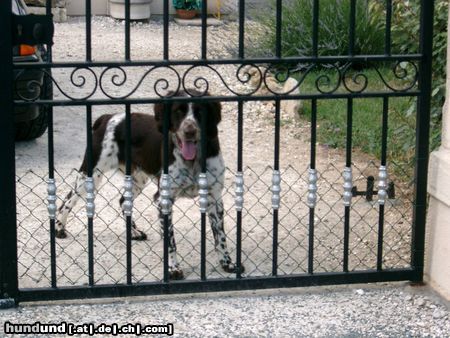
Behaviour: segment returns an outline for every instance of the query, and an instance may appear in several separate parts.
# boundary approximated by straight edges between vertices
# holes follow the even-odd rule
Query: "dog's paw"
[[[142,231],[135,229],[133,229],[132,232],[132,240],[143,241],[143,240],[147,240],[147,235]]]
[[[67,234],[65,230],[63,229],[56,229],[55,232],[55,237],[58,238],[63,239],[67,237]]]
[[[239,268],[238,267],[235,263],[229,263],[227,264],[222,264],[222,268],[225,272],[230,273],[237,273]],[[245,272],[245,268],[243,264],[241,264],[240,267],[240,272],[243,273]]]
[[[184,275],[182,270],[178,268],[173,268],[175,269],[169,269],[169,279],[172,280],[182,280],[184,279]]]

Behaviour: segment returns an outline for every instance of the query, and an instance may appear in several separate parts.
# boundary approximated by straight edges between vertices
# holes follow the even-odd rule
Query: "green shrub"
[[[284,0],[282,9],[282,56],[312,56],[313,9],[313,0]],[[320,0],[319,10],[318,54],[322,56],[337,55],[347,55],[349,47],[350,5],[350,0]],[[367,1],[358,0],[356,4],[355,43],[354,54],[377,54],[382,53],[384,44],[384,33],[383,26],[384,22],[371,14]],[[273,0],[268,8],[255,15],[256,20],[263,24],[267,29],[267,34],[262,36],[256,48],[258,52],[275,54],[276,34],[275,4]]]
[[[172,2],[175,9],[176,9],[197,10],[201,8],[201,0],[173,0]]]
[[[447,34],[448,0],[435,0],[434,31],[433,54],[432,86],[431,119],[430,141],[431,151],[439,146],[441,137],[441,128],[442,110],[445,98],[447,47]],[[393,51],[400,53],[419,53],[420,19],[420,0],[414,0],[406,1],[400,0],[393,0],[393,14],[392,30],[393,42]],[[407,111],[415,112],[415,106]]]

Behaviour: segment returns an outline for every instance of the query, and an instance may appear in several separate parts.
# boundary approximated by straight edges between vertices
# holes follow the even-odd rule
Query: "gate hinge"
[[[53,45],[54,26],[53,19],[53,15],[42,15],[30,14],[28,15],[13,15],[12,22],[12,39],[13,45],[26,44],[32,45],[41,44]]]
[[[0,299],[0,309],[8,309],[12,308],[16,306],[16,301],[14,299],[10,298],[3,298],[5,299]]]

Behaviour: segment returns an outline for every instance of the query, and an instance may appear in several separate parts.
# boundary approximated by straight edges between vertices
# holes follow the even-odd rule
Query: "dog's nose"
[[[197,130],[194,126],[190,125],[188,125],[184,130],[184,135],[186,139],[194,139],[196,138]]]

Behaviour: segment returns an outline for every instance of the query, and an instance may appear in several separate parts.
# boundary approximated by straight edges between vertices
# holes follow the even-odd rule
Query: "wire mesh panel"
[[[424,220],[426,176],[428,110],[430,91],[429,79],[432,2],[422,1],[420,53],[397,55],[391,51],[392,1],[385,1],[381,29],[384,45],[377,55],[360,52],[360,3],[351,0],[342,3],[346,16],[344,49],[324,55],[320,22],[324,9],[319,1],[310,1],[310,48],[286,55],[287,2],[276,0],[271,14],[274,38],[272,49],[258,55],[251,42],[261,31],[249,29],[258,26],[244,0],[238,2],[234,19],[220,27],[208,26],[207,1],[202,1],[199,26],[182,28],[169,18],[169,0],[164,0],[164,15],[159,21],[139,22],[130,21],[129,1],[125,1],[125,21],[91,16],[91,1],[86,2],[86,16],[55,26],[54,45],[47,43],[48,59],[38,63],[11,64],[16,72],[14,86],[30,70],[43,73],[52,81],[52,98],[42,96],[42,84],[32,82],[25,93],[16,89],[15,107],[47,106],[48,133],[33,144],[16,144],[16,173],[18,300],[26,300],[240,289],[400,280],[422,279]],[[180,140],[175,120],[185,105],[198,128],[195,147]],[[398,143],[407,128],[414,144],[420,145],[407,162],[398,161]],[[210,139],[212,107],[221,107],[216,154],[210,155],[216,141]],[[81,31],[85,37],[82,45],[65,43]],[[417,117],[402,110],[417,99]],[[191,157],[179,169],[176,155]],[[178,184],[182,174],[193,183],[189,185]],[[186,31],[193,44],[187,45]],[[221,234],[222,219],[226,236]]]
[[[30,170],[17,177],[18,197],[19,286],[24,287],[50,287],[51,270],[48,236],[49,231],[45,201],[47,185],[42,173]],[[122,188],[123,172],[116,170],[104,174],[95,199],[96,209],[94,228],[94,244],[95,284],[125,283],[126,277],[126,229],[119,205]],[[242,213],[242,261],[246,269],[244,276],[270,276],[272,271],[272,222],[270,182],[272,174],[271,166],[244,167],[245,186],[245,201]],[[307,204],[308,169],[298,164],[281,169],[281,195],[279,229],[279,275],[306,274],[308,267],[309,208]],[[338,272],[342,270],[343,255],[342,177],[336,164],[328,164],[320,168],[315,219],[314,252],[314,272]],[[133,272],[133,283],[162,280],[162,253],[163,246],[157,208],[153,199],[157,182],[153,180],[149,182],[144,190],[134,202],[133,216],[135,221],[148,237],[146,241],[135,241],[132,246]],[[69,234],[68,238],[56,241],[57,265],[57,278],[60,286],[84,285],[88,282],[88,237],[85,206],[81,202],[70,216],[67,227]],[[349,261],[350,270],[376,269],[378,224],[379,213],[377,199],[368,202],[365,196],[358,196],[352,204]],[[404,268],[409,266],[412,207],[411,202],[398,185],[396,189],[396,197],[386,202],[383,266],[387,268]],[[173,208],[173,221],[179,244],[180,263],[184,268],[186,279],[197,280],[200,275],[200,216],[198,212],[198,199],[185,199],[177,200]],[[225,208],[225,224],[231,248],[231,255],[235,256],[236,238],[234,203],[235,194],[233,187],[235,172],[227,168],[223,197]],[[235,278],[217,268],[212,234],[209,228],[207,234],[207,278]],[[70,171],[56,172],[56,179],[62,197],[72,188],[78,171],[74,169]],[[355,188],[365,188],[367,177],[378,171],[378,166],[370,161],[364,168],[355,167]]]

